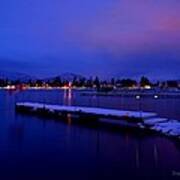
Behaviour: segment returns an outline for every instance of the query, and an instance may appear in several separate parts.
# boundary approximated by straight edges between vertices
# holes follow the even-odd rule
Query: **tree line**
[[[158,81],[155,83],[151,82],[148,78],[143,76],[139,81],[132,79],[129,78],[125,79],[112,78],[112,79],[108,81],[106,80],[102,80],[98,77],[92,78],[93,77],[87,78],[83,78],[85,77],[80,78],[74,77],[72,81],[70,83],[68,80],[64,80],[59,77],[60,76],[53,78],[50,80],[45,80],[39,79],[33,80],[29,79],[28,81],[24,82],[20,80],[0,79],[0,87],[5,87],[9,85],[15,85],[13,86],[23,85],[21,84],[26,85],[30,87],[42,87],[46,86],[55,87],[60,87],[69,86],[69,84],[74,87],[79,87],[94,88],[94,87],[98,89],[111,89],[115,87],[120,88],[124,88],[143,87],[150,87],[169,88],[179,88],[179,82],[174,80],[175,81],[164,81],[162,82]]]

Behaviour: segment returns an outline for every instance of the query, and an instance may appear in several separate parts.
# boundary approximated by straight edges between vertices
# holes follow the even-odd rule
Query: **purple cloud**
[[[135,1],[126,0],[126,1],[115,2],[114,5],[106,9],[95,17],[86,20],[88,21],[80,24],[76,23],[69,25],[67,32],[68,37],[82,48],[86,48],[93,51],[99,51],[99,49],[103,49],[107,51],[112,52],[112,54],[135,53],[150,51],[165,50],[173,48],[179,48],[180,46],[180,3],[176,1],[170,3],[161,0],[155,3],[154,1],[145,1],[141,0]]]

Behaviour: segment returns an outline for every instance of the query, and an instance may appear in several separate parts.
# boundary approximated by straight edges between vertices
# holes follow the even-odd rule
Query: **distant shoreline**
[[[79,91],[81,96],[93,96],[118,97],[132,97],[138,99],[136,100],[147,97],[151,97],[155,99],[162,98],[169,98],[174,97],[172,98],[178,97],[179,99],[180,95],[180,90],[169,89],[161,90],[157,89],[145,90],[137,89],[133,90],[127,89],[117,89],[109,92],[97,91],[93,88],[87,88],[83,87],[73,88],[55,87],[30,87],[23,89],[19,89],[4,87],[0,87],[0,90],[11,91],[21,91],[36,90],[34,91],[43,90],[51,91],[56,90],[65,90],[69,91],[70,90],[75,91]]]

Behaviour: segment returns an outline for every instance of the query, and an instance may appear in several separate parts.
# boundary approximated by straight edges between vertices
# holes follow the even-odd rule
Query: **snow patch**
[[[91,107],[87,107],[71,106],[52,105],[37,103],[23,102],[25,103],[18,103],[15,105],[19,106],[23,106],[33,108],[45,108],[51,111],[58,111],[75,112],[80,112],[89,114],[100,115],[106,116],[121,117],[138,118],[144,118],[142,119],[154,117],[157,115],[154,113],[143,112],[129,111],[125,111],[113,109],[95,108]]]

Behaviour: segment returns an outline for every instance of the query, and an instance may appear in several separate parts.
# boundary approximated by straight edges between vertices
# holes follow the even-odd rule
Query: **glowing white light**
[[[147,89],[151,89],[151,86],[149,85],[147,85],[143,88]]]
[[[13,85],[8,85],[4,88],[8,90],[13,90],[17,88]]]
[[[141,97],[138,95],[136,95],[136,99],[140,99]]]
[[[154,98],[157,99],[158,99],[158,95],[154,95]]]

